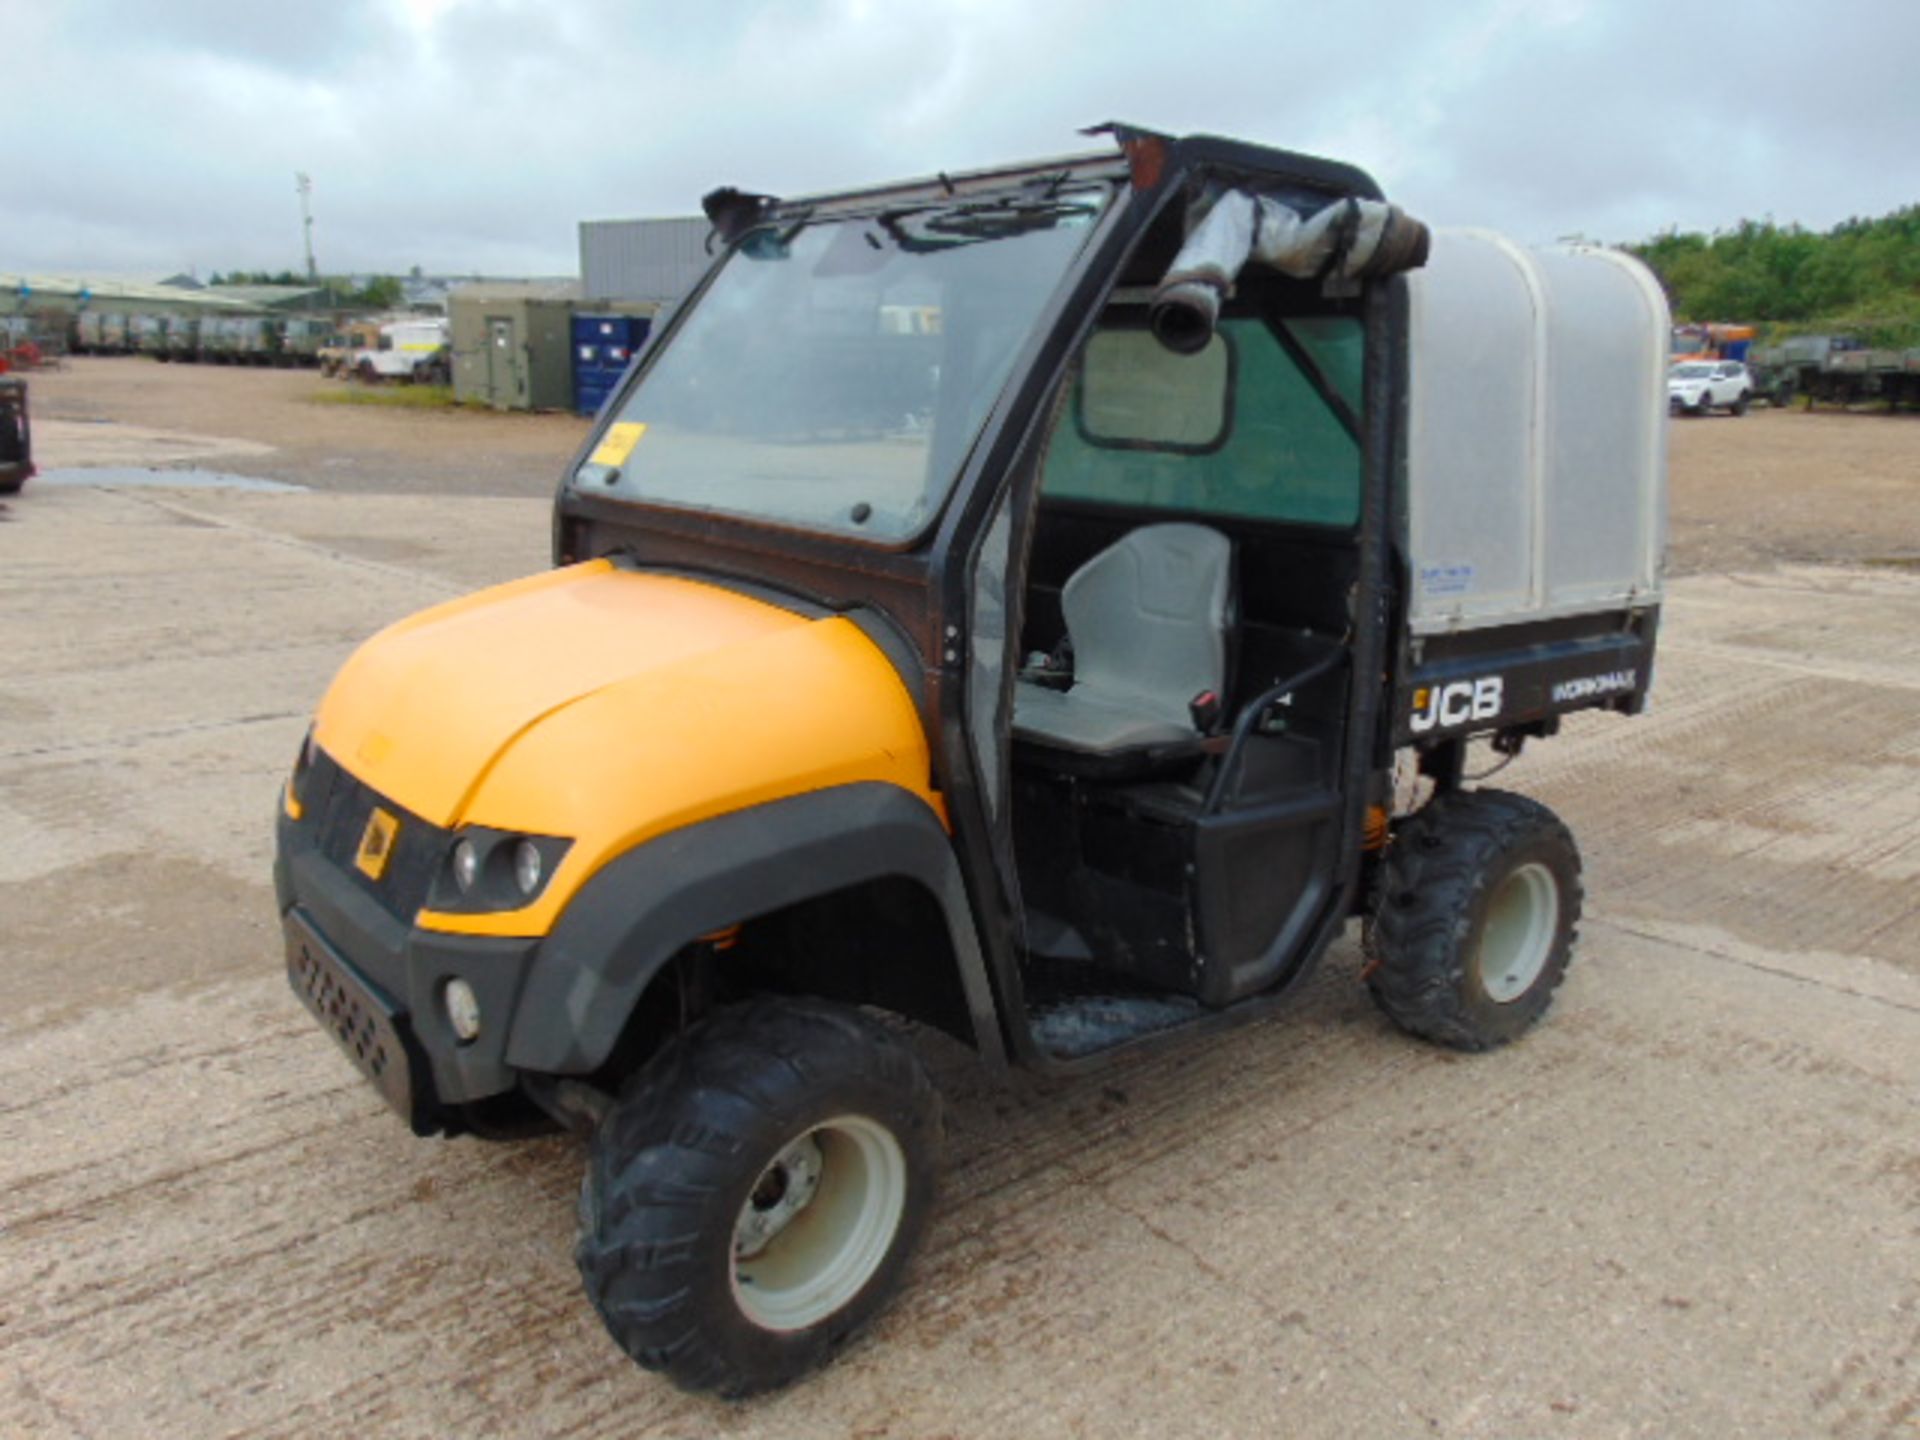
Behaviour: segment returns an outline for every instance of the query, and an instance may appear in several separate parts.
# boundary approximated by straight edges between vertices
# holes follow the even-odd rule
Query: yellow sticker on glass
[[[624,464],[646,431],[646,423],[622,422],[611,426],[590,457],[590,463],[610,467],[618,467]]]

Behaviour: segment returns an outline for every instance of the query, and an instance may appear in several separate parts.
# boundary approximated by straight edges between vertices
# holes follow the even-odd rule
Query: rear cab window
[[[1280,319],[1245,316],[1223,318],[1213,341],[1195,356],[1175,355],[1150,337],[1141,312],[1114,312],[1090,340],[1047,456],[1042,487],[1046,499],[1087,502],[1127,509],[1350,529],[1359,518],[1362,477],[1359,417],[1362,405],[1363,329],[1356,316],[1334,315]]]

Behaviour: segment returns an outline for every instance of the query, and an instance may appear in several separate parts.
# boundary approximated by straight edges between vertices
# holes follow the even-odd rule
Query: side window
[[[1358,421],[1364,353],[1362,326],[1353,317],[1331,316],[1278,321],[1241,317],[1224,320],[1215,343],[1196,357],[1172,357],[1136,327],[1113,326],[1096,333],[1084,358],[1075,396],[1053,438],[1043,482],[1044,495],[1139,509],[1349,528],[1358,519],[1361,479]]]

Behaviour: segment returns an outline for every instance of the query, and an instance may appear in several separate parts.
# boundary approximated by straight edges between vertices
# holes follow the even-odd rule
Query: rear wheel
[[[1731,412],[1734,416],[1742,416],[1747,412],[1749,400],[1748,392],[1742,391],[1737,395],[1730,408]]]
[[[614,1339],[643,1367],[664,1372],[682,1388],[736,1397],[784,1385],[824,1362],[882,1307],[896,1287],[932,1205],[939,1125],[937,1096],[905,1038],[857,1011],[820,1001],[764,999],[718,1012],[671,1043],[632,1082],[596,1132],[581,1201],[581,1233],[575,1254],[587,1292]]]
[[[1565,825],[1546,807],[1524,796],[1490,790],[1449,794],[1438,798],[1400,827],[1388,851],[1382,899],[1367,934],[1369,990],[1383,1011],[1405,1030],[1454,1048],[1476,1052],[1508,1043],[1529,1029],[1547,1009],[1570,961],[1583,897],[1579,853]]]

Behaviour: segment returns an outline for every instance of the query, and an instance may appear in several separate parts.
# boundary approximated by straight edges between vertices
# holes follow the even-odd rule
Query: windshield
[[[612,421],[574,481],[580,490],[887,540],[911,538],[936,514],[1036,319],[1085,238],[1109,191],[1085,189],[952,203],[755,232],[741,243]]]
[[[1673,367],[1670,378],[1677,379],[1695,379],[1710,378],[1713,373],[1712,365],[1695,363],[1693,364],[1683,364]]]

